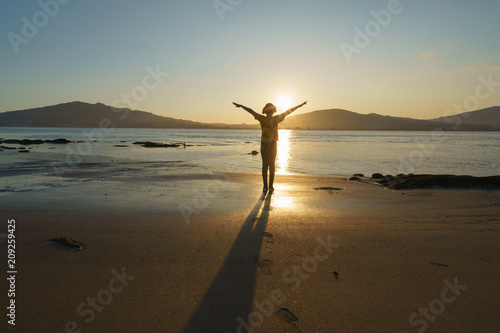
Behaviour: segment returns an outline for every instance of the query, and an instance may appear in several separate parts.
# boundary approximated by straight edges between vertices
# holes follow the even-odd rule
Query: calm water
[[[386,174],[411,173],[467,174],[477,176],[500,175],[500,132],[412,132],[390,131],[336,131],[280,130],[280,139],[278,147],[277,174],[333,174],[350,175],[354,173],[362,173],[369,175],[375,172]],[[9,139],[47,139],[66,138],[72,140],[85,142],[59,146],[44,144],[33,150],[32,156],[47,151],[51,151],[128,158],[149,161],[182,161],[219,170],[259,172],[261,160],[259,156],[248,155],[251,151],[260,149],[260,130],[204,130],[182,129],[118,129],[105,133],[98,129],[60,128],[0,128],[0,138]],[[136,141],[181,142],[195,146],[184,148],[146,148],[131,144]],[[0,155],[14,154],[14,151],[2,151]],[[113,147],[118,144],[128,147]]]

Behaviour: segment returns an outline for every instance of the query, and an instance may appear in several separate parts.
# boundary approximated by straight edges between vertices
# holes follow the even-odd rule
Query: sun
[[[291,96],[288,94],[284,93],[279,95],[278,96],[276,99],[275,106],[277,107],[278,111],[279,112],[283,112],[287,110],[292,107],[293,107],[293,100]]]

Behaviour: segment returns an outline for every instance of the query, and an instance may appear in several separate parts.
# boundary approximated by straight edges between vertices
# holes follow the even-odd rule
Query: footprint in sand
[[[267,243],[274,243],[273,235],[267,232],[264,232],[262,233],[264,241]]]
[[[273,262],[270,260],[266,259],[259,262],[258,265],[259,270],[262,275],[272,275],[271,268],[273,266]]]

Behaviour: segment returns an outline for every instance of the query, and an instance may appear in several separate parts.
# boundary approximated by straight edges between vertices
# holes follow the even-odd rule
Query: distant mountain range
[[[443,117],[427,120],[422,120],[409,118],[386,116],[373,113],[369,114],[361,114],[350,111],[339,109],[322,110],[294,116],[287,117],[280,126],[281,128],[320,129],[355,130],[432,130],[439,128],[446,130],[492,130],[496,131],[500,130],[500,107],[498,106],[451,116]]]
[[[81,102],[72,102],[56,105],[24,110],[12,111],[0,113],[0,126],[5,127],[88,127],[113,126],[119,128],[243,128],[258,128],[258,124],[249,125],[241,124],[204,123],[161,116],[147,112],[122,108],[114,108],[101,103],[93,104]],[[456,115],[426,120],[387,116],[376,114],[362,114],[340,109],[321,110],[287,117],[280,127],[291,129],[382,130],[433,130],[439,128],[446,130],[477,130],[500,131],[500,107],[496,106],[484,109]]]

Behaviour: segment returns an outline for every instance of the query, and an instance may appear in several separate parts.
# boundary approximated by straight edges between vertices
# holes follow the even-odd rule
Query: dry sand
[[[378,186],[346,180],[342,177],[306,176],[277,176],[276,193],[262,197],[259,174],[181,174],[101,173],[83,172],[66,178],[64,182],[25,192],[8,191],[0,193],[1,233],[7,233],[7,219],[16,220],[16,326],[8,325],[6,315],[0,326],[2,332],[284,332],[500,332],[500,327],[500,191],[472,190],[429,190],[391,191]],[[48,240],[59,237],[70,237],[87,245],[76,253]],[[1,282],[2,307],[6,313],[8,285],[5,278]],[[6,239],[1,239],[2,269],[6,273]],[[314,190],[318,187],[335,187],[341,190]]]

